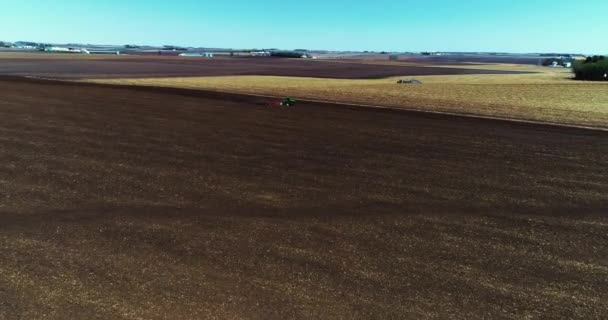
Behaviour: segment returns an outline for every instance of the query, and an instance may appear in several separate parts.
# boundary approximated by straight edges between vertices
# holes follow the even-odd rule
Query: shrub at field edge
[[[573,71],[575,74],[575,79],[578,80],[601,81],[608,81],[608,60],[603,56],[588,57],[586,61],[577,61],[573,66]]]

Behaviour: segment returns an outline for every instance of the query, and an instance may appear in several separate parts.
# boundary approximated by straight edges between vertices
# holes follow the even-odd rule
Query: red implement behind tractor
[[[285,98],[281,100],[272,100],[269,102],[269,106],[289,107],[294,107],[296,103],[296,100],[292,98],[288,97]]]

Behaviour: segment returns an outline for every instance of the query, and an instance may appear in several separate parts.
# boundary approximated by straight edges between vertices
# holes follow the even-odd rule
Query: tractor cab
[[[288,97],[287,97],[283,99],[280,104],[282,106],[288,107],[292,107],[295,106],[296,102],[296,100],[292,98]]]

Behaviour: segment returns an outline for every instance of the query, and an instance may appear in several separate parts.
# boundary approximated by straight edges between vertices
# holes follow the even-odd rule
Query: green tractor
[[[296,102],[296,100],[292,98],[288,97],[286,97],[280,102],[280,106],[288,107],[292,107],[295,106]]]

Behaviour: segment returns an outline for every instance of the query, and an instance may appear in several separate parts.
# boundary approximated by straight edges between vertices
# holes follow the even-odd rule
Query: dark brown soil
[[[38,59],[0,59],[0,75],[10,75],[31,76],[68,79],[95,78],[162,77],[197,76],[258,75],[288,76],[349,79],[369,79],[393,76],[451,75],[466,74],[507,74],[516,72],[451,68],[406,66],[392,65],[374,65],[367,63],[344,63],[298,59],[264,58],[216,58],[212,59],[179,57],[101,57],[97,59],[84,58],[75,54],[72,59],[62,58],[47,58],[42,53]]]
[[[289,110],[266,106],[264,99],[170,89],[108,87],[0,79],[0,319],[419,319],[423,318],[478,319],[599,319],[608,314],[608,133],[415,113],[303,103]]]
[[[503,56],[499,55],[495,56],[487,55],[444,55],[440,56],[418,56],[411,58],[405,57],[404,61],[419,63],[438,64],[438,65],[445,64],[453,65],[477,63],[508,64],[538,65],[542,58],[538,57],[522,56],[519,57],[515,56]]]
[[[449,54],[445,55],[433,56],[409,55],[399,55],[399,61],[403,62],[436,65],[463,65],[480,64],[480,68],[483,68],[482,64],[490,63],[491,64],[513,64],[534,65],[538,65],[543,58],[526,55],[519,56],[511,55],[486,55],[464,54]],[[365,61],[389,61],[389,55],[374,54],[376,55],[367,55],[344,57],[340,57],[339,60],[350,60],[354,62],[358,60]]]

